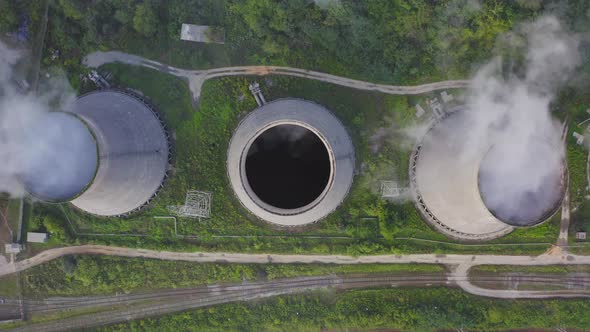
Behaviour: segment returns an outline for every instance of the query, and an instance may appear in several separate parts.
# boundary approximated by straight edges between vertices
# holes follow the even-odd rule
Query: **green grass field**
[[[402,264],[372,264],[350,265],[306,264],[206,264],[133,258],[124,258],[104,256],[68,256],[31,268],[21,274],[24,294],[31,298],[50,296],[73,296],[139,292],[158,289],[191,287],[222,282],[234,282],[251,281],[303,276],[355,273],[406,273],[429,272],[444,272],[444,268],[438,265]],[[14,288],[15,277],[9,276],[0,279],[0,295],[10,295],[11,288]]]
[[[18,277],[15,275],[8,275],[10,276],[5,276],[0,279],[0,297],[9,298],[15,298],[19,296]]]

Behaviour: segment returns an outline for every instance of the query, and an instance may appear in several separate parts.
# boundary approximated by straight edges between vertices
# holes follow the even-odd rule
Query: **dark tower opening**
[[[245,165],[247,179],[250,186],[259,199],[268,204],[277,208],[288,209],[294,209],[302,207],[311,203],[321,194],[329,182],[331,169],[328,150],[322,140],[313,132],[303,127],[295,125],[279,125],[266,130],[254,140],[248,152]]]

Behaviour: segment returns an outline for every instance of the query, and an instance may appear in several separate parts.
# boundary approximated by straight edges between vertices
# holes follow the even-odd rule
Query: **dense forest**
[[[46,50],[60,50],[60,64],[75,69],[83,55],[93,50],[119,49],[146,56],[184,67],[206,67],[234,64],[274,64],[316,69],[337,74],[398,83],[420,82],[443,78],[458,78],[469,74],[475,66],[487,59],[492,51],[502,52],[502,39],[498,37],[519,22],[549,12],[563,18],[574,32],[588,30],[589,24],[586,15],[590,4],[583,0],[561,1],[522,0],[504,1],[445,0],[441,1],[406,0],[393,1],[387,0],[356,1],[350,0],[317,2],[306,0],[174,0],[166,1],[144,0],[58,0],[50,2],[47,45]],[[225,45],[199,45],[178,40],[182,22],[223,27],[225,31]],[[0,0],[0,31],[16,30],[20,17],[35,16],[27,7],[27,2],[20,2],[19,8],[13,1]],[[38,9],[40,1],[29,5]]]

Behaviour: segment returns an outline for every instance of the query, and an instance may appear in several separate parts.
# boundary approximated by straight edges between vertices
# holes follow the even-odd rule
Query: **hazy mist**
[[[0,43],[0,160],[0,191],[16,196],[24,194],[24,182],[28,189],[33,189],[40,196],[49,198],[60,199],[74,195],[92,179],[96,165],[96,149],[91,135],[82,122],[70,115],[63,113],[52,113],[51,110],[64,110],[71,106],[74,96],[64,79],[53,79],[44,88],[40,96],[26,91],[22,85],[18,86],[13,69],[21,57],[20,53]]]
[[[501,213],[503,218],[528,218],[527,207],[531,206],[538,209],[554,201],[559,193],[559,183],[555,183],[556,175],[558,179],[563,169],[564,147],[561,139],[562,125],[551,116],[550,105],[559,87],[567,81],[579,63],[578,40],[566,32],[556,17],[546,16],[517,28],[515,32],[523,37],[526,49],[522,63],[512,67],[499,58],[494,59],[480,69],[473,78],[473,82],[466,98],[467,114],[467,125],[462,135],[465,141],[462,158],[485,154],[493,146],[494,155],[486,158],[480,169],[481,181],[492,181],[481,185],[482,193],[489,208]]]

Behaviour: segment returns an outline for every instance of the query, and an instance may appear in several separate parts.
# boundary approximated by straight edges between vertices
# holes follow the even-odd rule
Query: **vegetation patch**
[[[291,277],[354,273],[394,273],[445,272],[441,265],[401,264],[368,264],[346,265],[316,264],[231,264],[197,263],[102,256],[66,256],[27,270],[21,274],[23,282],[23,293],[29,297],[96,295],[147,291],[151,289],[184,288],[223,282],[236,282],[274,279]],[[0,284],[8,285],[16,279],[11,276],[0,278]],[[0,288],[1,296],[4,289]]]
[[[99,328],[94,331],[160,331],[164,326],[171,330],[194,331],[225,331],[229,330],[250,331],[273,330],[309,330],[334,329],[338,330],[355,329],[365,330],[382,328],[421,331],[455,330],[459,327],[470,330],[485,331],[499,331],[513,329],[555,328],[555,326],[584,329],[590,325],[590,316],[586,314],[590,308],[590,303],[586,300],[569,300],[565,299],[545,300],[499,300],[473,296],[460,290],[441,288],[401,289],[357,290],[342,293],[336,293],[328,291],[318,291],[300,295],[282,296],[253,302],[228,304],[155,318],[145,319]]]
[[[587,162],[588,158],[588,151],[587,147],[588,139],[588,128],[590,115],[587,111],[590,106],[590,96],[584,93],[580,93],[572,88],[562,90],[558,99],[555,103],[555,107],[562,111],[557,113],[561,117],[563,121],[568,120],[567,124],[569,128],[566,139],[567,147],[566,154],[569,177],[570,209],[571,210],[570,229],[569,239],[571,245],[577,245],[575,242],[575,232],[582,231],[590,231],[590,201],[588,200],[589,190]],[[587,136],[583,145],[577,145],[576,139],[573,135],[574,132]],[[585,71],[587,71],[589,65],[585,65]],[[571,250],[578,250],[576,247]]]
[[[10,276],[5,276],[0,279],[0,297],[9,298],[15,298],[19,296],[19,292],[18,279],[17,275],[8,275]]]
[[[338,1],[327,7],[314,5],[306,0],[261,1],[257,0],[219,0],[119,1],[111,0],[94,3],[72,0],[51,1],[44,64],[65,66],[76,86],[79,81],[76,73],[84,70],[80,58],[94,50],[121,50],[177,66],[194,69],[247,64],[258,65],[262,64],[285,65],[318,70],[340,75],[377,81],[403,83],[425,82],[446,78],[461,78],[471,73],[472,67],[486,60],[494,47],[496,38],[511,28],[517,21],[533,17],[542,7],[496,1],[486,2],[481,6],[413,1],[376,1],[372,2]],[[193,43],[180,40],[181,23],[189,23],[223,27],[225,34],[225,45]],[[16,6],[9,1],[0,1],[0,31],[13,31],[17,28],[19,8],[29,13],[40,1],[35,1]],[[588,7],[582,2],[568,5],[563,11],[574,14],[586,12]],[[52,58],[52,50],[60,50],[59,58]]]
[[[566,274],[580,272],[590,272],[590,266],[580,265],[562,265],[540,266],[522,266],[500,265],[479,265],[474,267],[470,271],[470,273],[487,272],[497,272],[501,273],[505,272],[530,273],[539,273],[562,274]]]

